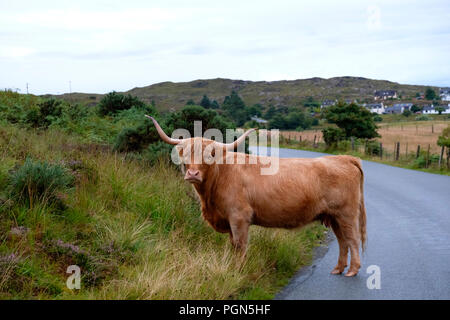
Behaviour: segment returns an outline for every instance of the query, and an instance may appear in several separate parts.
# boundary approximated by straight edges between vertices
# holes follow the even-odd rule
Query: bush
[[[330,127],[322,129],[323,138],[325,142],[328,147],[335,146],[337,145],[338,141],[345,137],[345,133],[341,129],[332,127]]]
[[[74,178],[66,169],[59,165],[53,165],[46,162],[34,161],[27,157],[24,164],[17,169],[10,172],[9,183],[11,198],[17,201],[27,203],[31,208],[34,201],[37,200],[45,201],[48,203],[56,203],[60,201],[59,193],[63,193],[73,186]]]
[[[413,167],[416,168],[425,168],[426,164],[426,160],[424,156],[422,155],[419,156],[419,157],[414,160],[414,162]]]
[[[148,145],[152,143],[160,141],[160,138],[152,122],[142,116],[144,123],[134,128],[126,128],[121,131],[116,137],[113,149],[120,152],[136,152],[141,150]],[[164,130],[165,130],[165,126],[161,124]]]
[[[421,115],[416,117],[415,116],[415,120],[420,121],[429,121],[433,119],[430,116],[426,115]]]
[[[411,111],[406,109],[402,114],[403,116],[408,117],[412,115],[412,112]]]
[[[145,103],[140,100],[136,97],[131,96],[130,94],[126,95],[121,94],[114,92],[109,93],[103,97],[99,104],[99,114],[103,116],[108,115],[113,115],[121,110],[125,110],[130,109],[133,107],[142,108],[146,107]]]
[[[377,115],[375,115],[373,119],[375,122],[382,122],[383,120],[383,118],[381,116]]]
[[[144,155],[145,159],[148,161],[150,165],[154,165],[158,160],[163,160],[169,162],[170,160],[170,156],[173,146],[160,141],[157,142],[149,145],[147,149],[145,150]]]
[[[342,140],[337,142],[337,149],[341,151],[349,151],[351,148],[351,141],[347,140]]]
[[[375,141],[369,141],[367,144],[367,146],[366,153],[370,155],[380,155],[380,151],[381,151],[379,142]]]

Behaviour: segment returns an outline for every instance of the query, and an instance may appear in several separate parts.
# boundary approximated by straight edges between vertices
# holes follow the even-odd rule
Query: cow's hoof
[[[354,271],[350,270],[344,275],[347,277],[352,277],[357,275],[358,273],[358,271]]]
[[[331,274],[335,275],[340,274],[342,274],[345,268],[336,268],[338,267],[334,268],[331,272]]]

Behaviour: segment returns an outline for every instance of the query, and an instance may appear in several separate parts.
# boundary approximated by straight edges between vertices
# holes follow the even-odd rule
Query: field
[[[427,148],[430,144],[430,152],[435,153],[439,153],[441,148],[436,143],[439,136],[442,132],[450,123],[450,121],[435,120],[437,121],[416,121],[396,123],[378,124],[379,128],[378,132],[382,137],[375,139],[383,144],[383,148],[390,152],[394,152],[394,149],[397,142],[400,142],[400,148],[401,152],[406,152],[406,148],[408,145],[408,153],[417,150],[418,144],[423,148]],[[286,138],[299,141],[308,141],[313,142],[316,135],[316,142],[323,142],[321,130],[316,129],[314,130],[306,130],[301,132],[291,131],[284,131],[280,133]]]
[[[312,248],[320,242],[324,228],[315,224],[300,231],[290,231],[252,227],[249,252],[243,264],[230,245],[228,236],[213,231],[201,218],[199,206],[189,185],[183,181],[178,169],[172,164],[162,161],[152,166],[111,151],[108,146],[88,142],[76,135],[70,135],[56,129],[26,129],[3,123],[0,127],[0,298],[6,299],[243,299],[271,298],[288,280],[298,268],[310,262]],[[57,195],[63,206],[50,205],[45,196],[36,201],[22,202],[8,192],[12,172],[24,164],[26,158],[64,166],[75,178],[75,185],[70,190]],[[66,287],[67,267],[74,264],[81,266],[81,290],[70,290]]]
[[[327,148],[323,140],[322,134],[320,129],[301,131],[303,132],[291,131],[281,131],[280,147],[294,148],[339,154],[351,154],[366,159],[390,164],[396,166],[428,171],[433,173],[450,174],[450,169],[445,165],[448,161],[445,151],[439,168],[439,162],[441,147],[437,145],[438,137],[446,127],[450,124],[450,120],[444,120],[447,116],[436,116],[434,120],[428,121],[403,121],[399,122],[389,121],[378,125],[379,127],[378,132],[382,137],[375,139],[377,149],[382,144],[383,149],[382,154],[378,151],[372,153],[368,152],[365,142],[361,140],[355,140],[353,149],[349,140],[339,142],[337,147],[333,149]],[[399,142],[398,157],[396,154],[396,146]],[[388,119],[393,121],[393,116]],[[418,154],[418,146],[420,146]]]

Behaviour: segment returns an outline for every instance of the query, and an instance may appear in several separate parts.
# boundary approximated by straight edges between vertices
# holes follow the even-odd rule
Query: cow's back
[[[241,173],[246,199],[253,209],[254,213],[253,222],[258,225],[272,227],[295,228],[311,222],[320,214],[337,212],[342,207],[359,195],[360,186],[360,171],[357,164],[360,160],[350,156],[328,156],[314,159],[280,159],[279,168],[277,174],[264,176],[253,169]]]

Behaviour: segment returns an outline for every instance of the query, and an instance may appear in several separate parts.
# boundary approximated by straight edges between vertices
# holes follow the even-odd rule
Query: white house
[[[259,118],[256,116],[252,116],[251,119],[253,121],[255,121],[260,124],[267,124],[268,122],[267,120],[260,118]]]
[[[368,109],[371,113],[383,114],[385,111],[385,107],[383,103],[381,102],[382,103],[365,104],[364,107]]]
[[[441,88],[439,93],[441,100],[446,101],[450,101],[450,88]]]
[[[439,114],[439,112],[438,108],[443,108],[444,110],[440,113],[445,114],[450,114],[450,106],[440,106],[428,105],[423,107],[422,112],[424,114]]]

